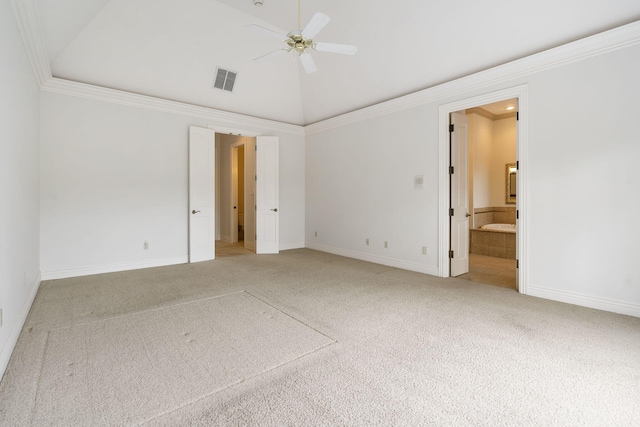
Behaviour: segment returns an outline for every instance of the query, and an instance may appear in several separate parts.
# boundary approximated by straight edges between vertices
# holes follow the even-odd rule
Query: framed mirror
[[[517,172],[516,163],[507,163],[505,170],[505,185],[506,193],[505,204],[516,204]]]

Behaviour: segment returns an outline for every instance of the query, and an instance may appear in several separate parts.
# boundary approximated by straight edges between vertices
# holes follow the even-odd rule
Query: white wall
[[[26,54],[15,21],[10,0],[0,0],[0,239],[0,307],[2,311],[2,326],[0,330],[0,378],[4,371],[40,282],[39,247],[38,151],[39,139],[39,88]]]
[[[474,157],[473,162],[473,208],[483,208],[492,206],[492,187],[491,183],[492,179],[493,157],[493,121],[477,114],[470,114],[470,138],[473,142],[473,153]]]
[[[492,120],[472,112],[467,116],[469,120],[470,139],[473,149],[469,151],[473,154],[473,208],[512,206],[506,204],[505,197],[505,169],[506,163],[516,163],[516,121],[515,117]]]
[[[393,263],[397,266],[437,274],[438,206],[438,147],[437,143],[438,121],[438,109],[436,105],[427,105],[374,119],[352,124],[336,129],[307,136],[306,175],[307,188],[306,221],[307,246],[384,263]],[[425,183],[423,190],[414,189],[414,178],[423,174]],[[422,246],[427,246],[427,255],[422,254]],[[388,248],[384,249],[384,241],[388,241]],[[430,136],[436,136],[430,144]],[[368,237],[370,246],[364,243]]]
[[[42,92],[41,188],[41,264],[44,278],[64,277],[175,263],[186,262],[188,251],[187,216],[188,164],[188,125],[207,127],[216,123],[179,115],[59,94]],[[273,132],[266,128],[257,131],[280,136],[281,248],[303,247],[304,243],[304,136]],[[144,240],[149,241],[149,250],[143,250]]]
[[[491,206],[515,206],[506,204],[506,164],[516,162],[516,117],[512,117],[494,120],[492,124],[492,129],[493,139],[492,148],[491,183]]]
[[[587,59],[466,92],[398,112],[318,130],[307,138],[307,173],[306,236],[309,247],[427,272],[437,271],[438,221],[438,105],[528,83],[529,99],[528,153],[520,153],[527,157],[528,191],[527,230],[522,234],[527,248],[527,280],[529,294],[632,314],[640,316],[640,270],[634,266],[640,257],[640,223],[637,219],[640,203],[635,195],[640,190],[640,176],[636,171],[640,150],[637,131],[632,125],[640,112],[640,88],[636,74],[640,67],[640,46],[635,45]],[[412,177],[419,174],[425,175],[424,190],[413,190]],[[420,246],[428,246],[427,256],[420,254]],[[382,249],[382,240],[389,240],[389,249]],[[371,238],[372,246],[363,245],[366,237]]]

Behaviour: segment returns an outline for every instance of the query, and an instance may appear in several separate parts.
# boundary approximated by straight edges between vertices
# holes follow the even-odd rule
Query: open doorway
[[[258,135],[254,137],[245,137],[233,132],[221,133],[214,127],[206,128],[189,126],[189,137],[189,262],[209,261],[215,259],[215,242],[225,237],[227,242],[232,242],[231,224],[237,222],[230,213],[231,207],[222,208],[225,201],[229,200],[228,206],[232,206],[230,186],[223,184],[223,180],[231,181],[231,161],[224,161],[232,155],[222,155],[226,151],[231,154],[231,143],[225,144],[220,141],[226,136],[244,138],[245,172],[245,187],[250,184],[255,185],[253,192],[255,201],[246,203],[254,208],[245,210],[245,245],[247,233],[252,231],[247,225],[252,224],[254,231],[249,235],[255,238],[255,254],[279,254],[279,137]],[[246,159],[253,152],[254,169],[248,166]],[[246,216],[247,212],[253,213],[255,220],[247,220]],[[251,140],[253,149],[247,147]]]
[[[464,234],[467,249],[463,256],[452,258],[451,275],[481,283],[516,289],[516,245],[517,155],[516,157],[518,100],[514,98],[470,108],[453,114],[451,119],[464,123],[466,130],[457,136],[458,140],[452,140],[452,162],[457,162],[461,169],[459,174],[452,174],[452,182],[465,181],[451,186],[452,204],[461,198],[466,198],[465,203],[457,202],[456,205],[465,205],[465,214],[464,233],[455,229],[459,215],[452,218],[452,236]],[[455,264],[467,259],[468,267],[464,272]],[[464,149],[455,145],[465,145],[467,152],[465,156],[457,154]],[[466,160],[463,166],[458,158]],[[456,116],[465,115],[461,119]]]
[[[256,247],[256,154],[256,138],[238,135],[216,134],[216,149],[220,153],[217,171],[219,185],[218,192],[219,219],[216,228],[219,232],[216,238],[216,252],[219,257],[255,253]]]
[[[443,261],[440,265],[440,272],[443,277],[465,277],[476,281],[514,288],[526,294],[526,276],[522,267],[526,255],[524,242],[526,194],[524,190],[526,179],[522,173],[526,158],[526,112],[527,86],[513,88],[440,106],[440,174],[442,184],[440,188],[442,224],[440,246]],[[454,116],[462,118],[463,137],[455,135]],[[486,151],[482,143],[494,143],[493,150]],[[483,226],[490,228],[492,224],[504,224],[496,229],[483,230]],[[506,137],[510,136],[510,148],[505,150]],[[473,134],[478,131],[485,134]]]

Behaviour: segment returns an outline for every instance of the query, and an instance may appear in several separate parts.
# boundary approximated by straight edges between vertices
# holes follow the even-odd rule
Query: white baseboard
[[[528,284],[527,289],[527,295],[543,298],[576,305],[612,312],[636,317],[640,317],[640,305],[616,300],[586,295],[572,292],[557,290],[535,285]]]
[[[8,340],[5,345],[0,354],[0,380],[3,376],[18,339],[36,296],[42,280],[41,277],[41,273],[39,273],[25,302],[19,314],[17,321],[14,325],[9,336]]]
[[[304,242],[300,243],[288,243],[284,244],[280,243],[279,250],[284,251],[286,250],[301,249],[306,247]]]
[[[310,249],[316,250],[346,257],[397,268],[431,275],[438,276],[439,272],[437,267],[433,267],[411,262],[404,261],[396,259],[374,255],[323,245],[317,244],[307,243],[306,247]]]
[[[188,256],[180,257],[140,261],[128,263],[109,264],[103,265],[83,267],[72,269],[42,272],[42,280],[51,280],[92,275],[115,272],[155,267],[188,263]]]

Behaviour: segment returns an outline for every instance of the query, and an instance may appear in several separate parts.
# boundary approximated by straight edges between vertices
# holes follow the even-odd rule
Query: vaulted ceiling
[[[358,45],[356,56],[312,52],[319,71],[307,75],[292,52],[264,63],[254,63],[252,59],[281,48],[279,40],[248,31],[246,25],[255,24],[283,33],[298,29],[298,0],[265,0],[262,7],[255,7],[252,0],[36,0],[51,71],[55,77],[299,125],[309,124],[423,89],[635,21],[640,20],[640,0],[547,0],[525,1],[503,0],[446,0],[301,0],[301,19],[303,27],[318,10],[332,18],[316,40]],[[234,92],[226,92],[212,87],[217,66],[238,72]]]

